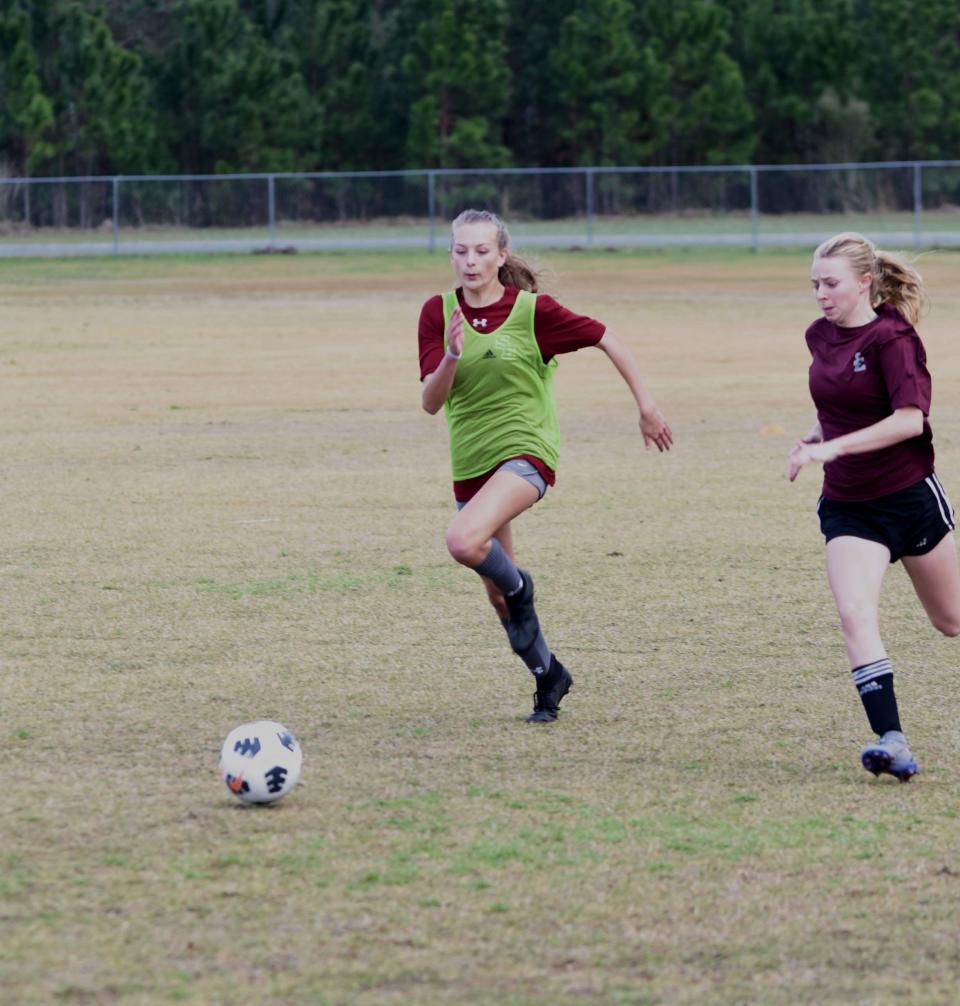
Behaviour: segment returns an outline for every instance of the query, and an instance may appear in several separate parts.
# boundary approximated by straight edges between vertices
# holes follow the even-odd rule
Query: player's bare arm
[[[640,428],[646,447],[656,446],[660,452],[669,450],[673,444],[672,432],[669,426],[645,384],[634,356],[617,335],[608,328],[597,345],[607,355],[630,389],[637,404],[640,415]]]
[[[827,441],[802,441],[795,445],[788,458],[788,479],[793,482],[801,469],[811,462],[828,463],[843,455],[864,453],[881,449],[920,435],[923,428],[923,411],[916,407],[907,407],[896,410],[887,418],[855,432]]]

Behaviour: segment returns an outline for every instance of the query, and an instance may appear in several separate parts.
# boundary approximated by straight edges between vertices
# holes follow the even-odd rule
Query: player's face
[[[499,294],[498,270],[506,258],[506,252],[499,249],[497,241],[497,227],[487,221],[461,225],[454,233],[451,251],[451,259],[459,282],[465,291],[474,295]]]
[[[811,282],[818,305],[826,318],[838,326],[853,326],[866,323],[873,317],[873,311],[870,303],[871,273],[857,274],[848,257],[837,255],[826,258],[815,258],[811,270]]]

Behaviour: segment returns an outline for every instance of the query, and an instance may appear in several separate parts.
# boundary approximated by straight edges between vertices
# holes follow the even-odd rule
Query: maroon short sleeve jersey
[[[876,451],[842,456],[824,466],[823,496],[845,502],[873,499],[905,488],[932,474],[934,465],[932,433],[928,418],[931,399],[931,378],[926,366],[925,349],[916,331],[891,304],[880,305],[877,318],[863,326],[843,328],[822,317],[808,328],[805,337],[813,358],[809,372],[809,385],[825,441],[859,430],[889,417],[896,409],[913,406],[922,410],[925,419],[921,435]]]
[[[548,362],[555,356],[598,344],[607,329],[603,324],[587,316],[577,314],[563,307],[552,296],[537,294],[534,315],[534,334],[544,362]],[[444,322],[442,297],[438,295],[426,301],[421,309],[418,330],[421,381],[436,369],[444,355]],[[461,287],[456,290],[459,305],[467,322],[478,331],[491,332],[500,327],[510,314],[516,301],[518,289],[506,286],[502,298],[494,304],[478,309],[470,308],[464,300]],[[461,502],[468,501],[490,476],[491,472],[476,478],[454,483],[455,498]],[[527,456],[550,486],[555,483],[555,473],[541,459]]]
[[[534,333],[544,362],[549,362],[552,357],[597,344],[605,333],[605,325],[591,318],[577,314],[563,307],[552,297],[539,293],[536,298],[534,321]],[[442,297],[438,295],[425,302],[421,311],[418,330],[421,381],[436,369],[444,354],[444,325]],[[461,287],[456,291],[459,304],[465,318],[477,331],[491,332],[500,327],[512,311],[518,292],[516,288],[506,287],[502,298],[494,304],[480,309],[471,308],[465,303]]]

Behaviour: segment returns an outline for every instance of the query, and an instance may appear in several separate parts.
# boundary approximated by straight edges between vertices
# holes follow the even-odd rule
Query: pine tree
[[[585,0],[560,24],[555,46],[547,60],[548,77],[554,82],[552,109],[548,125],[556,144],[559,164],[604,165],[629,164],[640,156],[640,128],[648,76],[643,54],[637,47],[630,3],[626,0]]]
[[[30,20],[25,11],[9,3],[0,9],[0,50],[5,56],[0,62],[0,92],[6,96],[0,104],[0,148],[3,152],[0,173],[18,176],[29,176],[53,154],[54,147],[49,138],[54,116],[51,100],[44,94],[39,75],[39,67],[30,36]]]
[[[747,100],[739,67],[730,54],[729,14],[716,0],[651,0],[643,5],[641,22],[652,86],[645,111],[648,117],[647,142],[650,163],[668,165],[743,163],[750,160],[756,143],[752,110]]]
[[[179,29],[160,61],[159,98],[162,111],[163,136],[182,171],[193,173],[295,170],[304,166],[312,138],[313,111],[299,70],[290,54],[267,44],[257,27],[239,11],[236,0],[178,0],[174,10]]]
[[[140,59],[117,44],[103,16],[89,12],[76,0],[47,0],[35,3],[7,2],[5,23],[17,36],[7,62],[12,100],[6,113],[20,120],[19,147],[24,168],[32,172],[67,174],[102,174],[144,169],[153,145],[154,120],[148,99],[149,87]]]
[[[505,166],[510,160],[509,152],[502,142],[503,121],[507,110],[509,76],[505,45],[506,11],[504,0],[404,0],[398,15],[396,44],[402,47],[397,80],[408,102],[409,115],[405,149],[406,164],[412,167]]]

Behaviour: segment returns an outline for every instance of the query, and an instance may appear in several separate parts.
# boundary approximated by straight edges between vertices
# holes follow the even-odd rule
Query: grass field
[[[722,1003],[948,1003],[957,1001],[960,891],[960,649],[930,628],[898,565],[887,581],[882,614],[906,726],[923,773],[907,787],[863,773],[857,755],[868,736],[829,597],[815,516],[819,472],[785,481],[785,453],[811,420],[803,329],[814,316],[806,254],[718,252],[549,254],[550,289],[573,308],[602,317],[629,342],[676,434],[673,453],[644,453],[627,391],[599,351],[563,358],[556,380],[564,442],[557,487],[516,525],[517,555],[534,573],[546,636],[577,679],[554,726],[526,726],[532,682],[510,650],[474,576],[447,558],[442,534],[452,512],[443,420],[420,411],[415,325],[422,300],[450,282],[441,254],[10,261],[0,266],[0,453],[3,475],[0,780],[0,1003],[7,1004],[302,1003],[334,1006]],[[921,326],[934,376],[934,425],[940,475],[960,495],[960,255],[940,252],[921,261],[934,306]],[[241,806],[216,777],[218,745],[232,726],[257,717],[285,722],[306,750],[301,786],[269,809]]]

